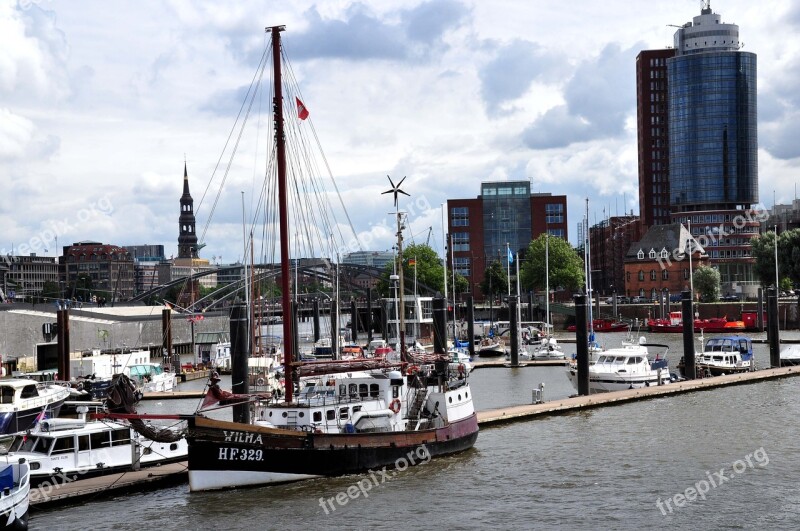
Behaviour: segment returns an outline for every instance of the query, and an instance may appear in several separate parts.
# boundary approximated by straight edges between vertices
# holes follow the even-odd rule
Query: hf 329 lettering
[[[259,449],[246,449],[223,447],[219,449],[219,453],[218,460],[235,461],[259,461],[263,460],[263,450]]]

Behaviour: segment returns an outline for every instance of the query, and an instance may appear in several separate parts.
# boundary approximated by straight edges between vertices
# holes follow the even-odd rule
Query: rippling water
[[[800,469],[800,440],[798,436],[800,377],[754,384],[735,386],[549,417],[482,430],[474,449],[406,470],[360,496],[325,512],[319,502],[337,495],[370,475],[311,480],[280,486],[189,494],[187,484],[140,494],[122,495],[85,502],[79,505],[31,512],[31,529],[190,529],[194,527],[232,530],[321,528],[384,529],[552,529],[730,528],[745,529],[797,529],[800,525],[800,500],[795,473]],[[530,402],[531,389],[545,382],[547,399],[559,398],[574,393],[561,367],[512,369],[478,369],[472,375],[473,392],[479,409]],[[689,488],[704,488],[703,481],[709,486],[705,497],[676,508],[673,497]],[[149,411],[190,410],[197,401],[147,403]],[[680,336],[658,337],[676,346],[669,358],[673,367],[680,356]],[[762,367],[768,358],[767,345],[757,345],[757,359]],[[720,472],[729,479],[712,488],[708,480]],[[622,339],[609,335],[608,343]],[[656,505],[660,499],[666,516]],[[670,498],[671,514],[664,503]]]

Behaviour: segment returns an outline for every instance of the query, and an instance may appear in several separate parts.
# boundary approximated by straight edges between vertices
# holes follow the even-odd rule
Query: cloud
[[[459,26],[468,16],[469,12],[468,8],[459,2],[448,0],[437,0],[423,3],[402,14],[402,18],[408,37],[416,41],[426,44],[433,44],[440,40],[446,32]]]
[[[564,90],[565,104],[550,109],[524,131],[522,135],[524,144],[533,149],[544,149],[567,146],[573,143],[597,139],[618,137],[625,132],[626,118],[635,111],[635,77],[633,73],[634,57],[642,47],[641,42],[623,51],[615,42],[604,47],[599,56],[581,64],[567,83]]]
[[[13,113],[8,109],[0,108],[0,161],[6,161],[21,160],[31,158],[37,159],[50,157],[57,151],[60,144],[58,137],[41,133],[36,128],[31,120]]]
[[[56,27],[55,12],[43,10],[38,5],[31,5],[25,10],[14,7],[9,1],[0,5],[0,50],[4,50],[0,58],[0,95],[17,102],[36,100],[42,101],[63,99],[71,93],[70,82],[66,66],[68,47],[64,33]]]
[[[549,52],[537,44],[520,39],[516,39],[497,49],[494,58],[479,70],[479,77],[481,81],[481,93],[490,116],[494,114],[503,103],[519,98],[527,91],[534,80],[546,81],[552,78],[554,71],[558,70],[564,59],[560,54]]]

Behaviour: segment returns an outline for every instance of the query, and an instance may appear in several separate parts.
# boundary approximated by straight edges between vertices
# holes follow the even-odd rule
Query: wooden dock
[[[518,367],[555,366],[564,366],[568,364],[568,360],[559,360],[556,359],[552,360],[534,360],[526,361],[520,360]],[[510,361],[504,358],[496,360],[478,361],[472,362],[473,369],[482,368],[495,368],[502,367],[511,368]]]
[[[30,489],[30,505],[38,508],[52,505],[61,504],[95,496],[101,496],[112,492],[116,494],[121,491],[131,492],[149,488],[155,484],[162,487],[166,484],[179,484],[187,481],[188,473],[188,463],[184,461],[165,465],[145,468],[138,471],[129,471],[91,478],[78,480],[67,483],[54,485],[47,485]]]
[[[751,372],[675,382],[663,385],[605,393],[594,394],[587,396],[578,396],[536,404],[522,405],[481,411],[477,412],[479,425],[485,427],[511,422],[528,420],[542,416],[566,413],[589,408],[616,405],[634,401],[704,390],[726,386],[753,383],[792,376],[800,375],[800,366],[793,366],[762,370]]]

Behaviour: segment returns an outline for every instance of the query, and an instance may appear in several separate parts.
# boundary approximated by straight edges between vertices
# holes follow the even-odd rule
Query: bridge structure
[[[199,272],[167,282],[135,296],[131,301],[142,301],[161,296],[173,287],[185,285],[189,280],[197,280],[212,274],[241,272],[241,278],[194,302],[192,310],[197,307],[212,309],[223,306],[238,296],[244,299],[245,280],[244,265],[238,264]],[[354,278],[366,276],[379,281],[384,275],[384,269],[370,266],[353,264],[338,264],[338,276],[340,288],[366,298],[367,288],[354,282]],[[336,284],[337,272],[335,266],[305,265],[293,265],[290,270],[294,278],[309,278],[332,286]],[[280,264],[256,264],[247,268],[254,272],[252,281],[256,283],[266,280],[277,280],[280,274]],[[436,291],[428,286],[417,282],[417,294],[421,296],[434,296]],[[299,298],[306,299],[322,294],[330,299],[330,294],[317,291],[310,293],[298,293]],[[414,294],[407,290],[407,294]]]

